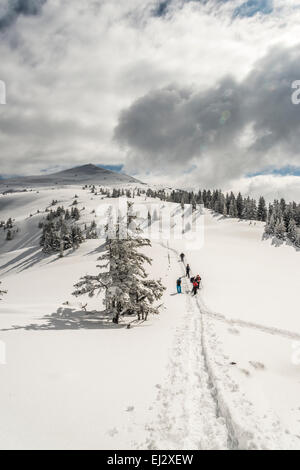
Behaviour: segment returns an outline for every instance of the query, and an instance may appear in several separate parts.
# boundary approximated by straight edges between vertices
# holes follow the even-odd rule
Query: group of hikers
[[[199,288],[200,290],[201,281],[201,277],[199,274],[195,276],[190,278],[191,270],[190,266],[188,263],[186,266],[186,277],[189,278],[193,286],[192,290],[192,294],[195,296],[197,295]],[[177,293],[180,294],[182,293],[182,279],[181,277],[177,279]],[[182,252],[180,256],[181,262],[184,262],[185,258],[184,252],[183,254]]]

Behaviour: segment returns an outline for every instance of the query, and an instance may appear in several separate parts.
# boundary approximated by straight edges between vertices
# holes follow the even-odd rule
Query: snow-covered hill
[[[102,313],[102,297],[76,299],[72,295],[74,283],[83,275],[97,273],[97,260],[103,248],[104,239],[87,240],[75,251],[69,250],[63,258],[43,254],[39,245],[41,231],[39,224],[54,199],[66,208],[71,207],[76,193],[81,217],[79,224],[88,224],[95,219],[98,225],[104,224],[107,207],[119,205],[118,199],[110,199],[83,189],[81,184],[52,189],[52,184],[29,192],[0,195],[0,220],[13,219],[18,230],[13,241],[6,241],[3,232],[0,238],[0,281],[8,293],[0,303],[0,381],[0,448],[65,448],[124,449],[128,448],[181,449],[247,449],[300,448],[300,385],[299,381],[300,351],[299,286],[300,252],[287,245],[273,246],[269,240],[263,240],[263,225],[218,217],[206,210],[204,217],[204,244],[200,238],[192,243],[182,239],[182,211],[176,204],[162,203],[144,196],[134,198],[141,212],[172,213],[172,237],[165,226],[153,218],[151,228],[152,247],[145,250],[154,261],[148,272],[155,278],[161,277],[167,289],[163,298],[164,307],[159,315],[128,329],[125,324],[113,325]],[[183,278],[183,295],[176,295],[176,279],[186,273],[178,255],[184,251],[195,275],[199,271],[203,279],[203,287],[197,299],[190,296],[191,285],[188,279]]]
[[[35,176],[12,178],[0,180],[0,190],[5,191],[13,188],[16,189],[34,187],[44,187],[56,185],[60,186],[81,184],[100,184],[105,186],[109,185],[128,184],[141,183],[133,177],[96,166],[97,165],[89,164],[78,167],[69,169],[51,174]]]

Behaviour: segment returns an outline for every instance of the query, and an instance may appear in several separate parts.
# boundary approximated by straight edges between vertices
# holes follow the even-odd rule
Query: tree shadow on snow
[[[84,256],[89,256],[97,254],[100,254],[106,251],[106,249],[105,242],[102,243],[104,244],[102,244],[93,250],[85,254]]]
[[[20,330],[35,331],[51,331],[93,329],[120,329],[126,327],[126,324],[116,324],[112,323],[111,318],[104,312],[91,311],[91,312],[80,311],[70,308],[60,307],[55,313],[46,316],[41,319],[44,323],[31,324],[24,326],[14,326],[8,329],[2,331]]]
[[[226,220],[229,218],[226,216],[218,213],[214,213],[212,214],[213,218],[219,219],[218,220],[218,221],[222,220]]]
[[[41,261],[45,256],[41,251],[41,247],[32,247],[27,250],[9,261],[5,264],[0,267],[1,270],[5,270],[6,268],[11,267],[5,272],[16,271],[14,270],[23,271],[28,269]]]

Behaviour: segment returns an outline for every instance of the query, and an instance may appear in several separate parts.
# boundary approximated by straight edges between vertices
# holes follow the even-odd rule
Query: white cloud
[[[158,2],[154,0],[92,0],[88,2],[55,0],[48,0],[38,15],[19,15],[12,24],[0,33],[1,79],[7,84],[7,106],[0,106],[1,173],[32,173],[58,164],[68,166],[87,162],[104,163],[129,163],[131,156],[119,148],[113,137],[120,113],[149,92],[171,86],[200,93],[212,88],[230,73],[238,84],[252,71],[257,61],[266,55],[272,45],[292,47],[299,41],[298,31],[300,16],[299,1],[274,0],[274,14],[232,20],[232,11],[242,1],[216,2],[188,2],[174,0],[169,14],[163,17],[154,17],[151,13]],[[187,184],[210,182],[210,173],[221,172],[221,164],[214,166],[215,158],[205,154],[200,165],[192,158],[188,171],[196,166],[196,172],[186,173],[184,179]],[[279,165],[288,158],[297,163],[297,155],[291,151],[287,157],[279,146],[266,160],[273,160]],[[172,165],[172,158],[168,167],[162,167],[159,178],[166,180],[169,173],[182,182],[182,169]],[[234,159],[232,163],[238,175],[248,167]],[[152,171],[151,159],[142,172]],[[225,177],[224,184],[230,184],[228,175],[231,171],[230,165]]]
[[[300,199],[300,176],[296,176],[290,175],[286,176],[264,175],[260,175],[250,178],[245,178],[235,181],[230,189],[236,192],[240,191],[247,195],[257,198],[263,194],[270,201],[284,197],[286,200],[290,201],[294,200],[298,202]]]

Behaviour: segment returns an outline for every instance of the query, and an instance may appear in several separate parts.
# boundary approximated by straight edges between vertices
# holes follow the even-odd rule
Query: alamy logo
[[[6,86],[4,81],[0,80],[0,105],[5,105],[6,103]]]
[[[6,344],[2,341],[0,339],[0,365],[6,365]]]
[[[128,235],[128,231],[133,232],[138,231],[140,236],[154,240],[162,241],[165,240],[180,240],[184,241],[186,245],[186,249],[197,250],[203,246],[204,242],[204,223],[203,206],[198,204],[195,208],[191,204],[179,205],[175,207],[163,202],[159,203],[139,204],[135,202],[132,207],[128,206],[128,201],[126,197],[120,197],[117,204],[111,205],[102,204],[98,208],[97,213],[98,223],[98,236],[102,238],[105,234],[111,239],[117,238],[122,239],[126,239]],[[118,234],[116,231],[116,223],[118,219],[123,221],[119,226]],[[107,222],[103,226],[103,219]],[[130,222],[131,215],[133,220]]]
[[[300,104],[300,80],[299,80],[292,82],[292,89],[296,89],[295,90],[292,94],[292,98],[291,96],[292,102],[293,104],[298,105]]]

